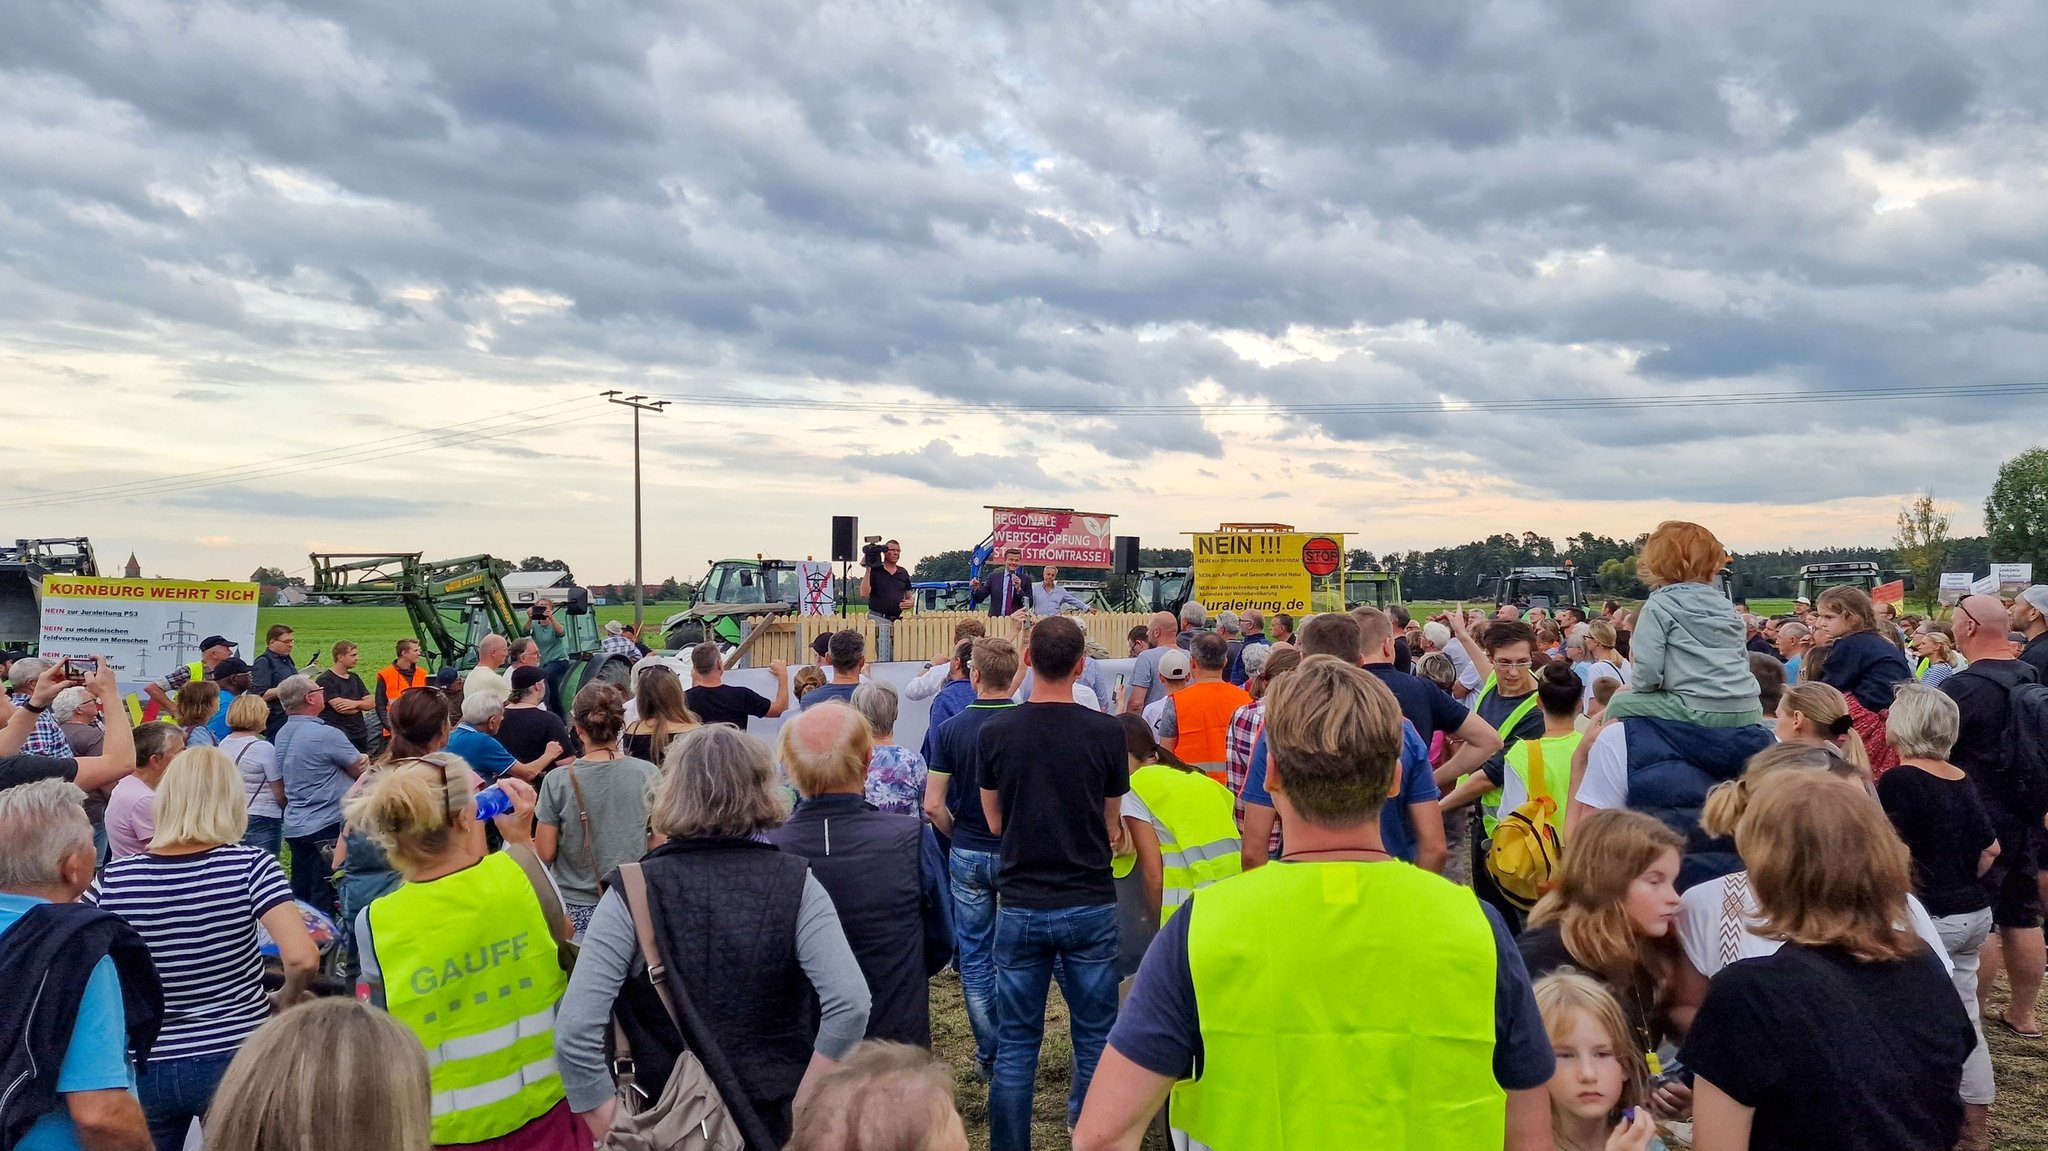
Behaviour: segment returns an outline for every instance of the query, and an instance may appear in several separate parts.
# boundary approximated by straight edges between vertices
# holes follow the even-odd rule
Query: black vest
[[[737,1082],[719,1084],[729,1106],[751,1105],[778,1148],[790,1136],[793,1098],[810,1060],[818,1025],[814,992],[797,959],[796,926],[808,869],[805,859],[747,839],[674,839],[642,860],[660,950],[673,988],[685,989]],[[634,1051],[640,1086],[657,1098],[683,1045],[649,982],[635,977],[622,986],[618,1016]]]
[[[873,1000],[866,1037],[930,1047],[929,993],[925,970],[921,867],[922,819],[912,816],[877,811],[856,795],[832,795],[804,801],[771,839],[784,851],[808,858],[812,871],[830,896]]]

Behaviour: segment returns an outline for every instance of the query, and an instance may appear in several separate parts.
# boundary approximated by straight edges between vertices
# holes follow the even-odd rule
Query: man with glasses
[[[912,605],[911,572],[900,567],[901,545],[894,539],[884,542],[882,564],[875,566],[865,566],[858,592],[868,600],[869,613],[875,624],[877,662],[893,661],[893,630],[902,615]]]
[[[339,915],[339,896],[331,881],[333,848],[342,831],[342,798],[368,765],[368,756],[357,750],[343,733],[319,718],[326,702],[324,691],[306,675],[292,675],[277,685],[277,697],[287,716],[274,741],[286,795],[282,833],[291,850],[290,880],[294,895],[331,915]]]
[[[2012,718],[2011,691],[2018,684],[2040,682],[2034,667],[2014,658],[2008,638],[2013,622],[2006,606],[1995,596],[1972,595],[1959,602],[1953,617],[1957,649],[1970,664],[1936,688],[1955,702],[1960,714],[1958,737],[1949,759],[1975,783],[1999,843],[1999,854],[1982,878],[1993,893],[1993,924],[1997,941],[1981,949],[1980,999],[1995,980],[2002,960],[2012,990],[2011,1003],[1997,1019],[2009,1030],[2023,1037],[2040,1038],[2034,1007],[2048,959],[2044,941],[2037,852],[2042,838],[2042,812],[2007,769],[2006,747]]]

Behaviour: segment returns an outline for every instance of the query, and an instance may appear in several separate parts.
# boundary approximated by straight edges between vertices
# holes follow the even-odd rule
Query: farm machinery
[[[88,537],[41,539],[17,539],[12,546],[0,545],[0,648],[36,647],[41,633],[41,579],[46,575],[99,576],[95,555]]]

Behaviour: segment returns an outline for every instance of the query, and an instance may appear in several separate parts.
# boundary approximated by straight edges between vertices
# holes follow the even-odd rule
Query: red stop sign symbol
[[[1304,568],[1311,574],[1317,576],[1328,576],[1338,571],[1342,563],[1342,552],[1338,544],[1328,537],[1319,536],[1310,539],[1303,545],[1302,560]]]

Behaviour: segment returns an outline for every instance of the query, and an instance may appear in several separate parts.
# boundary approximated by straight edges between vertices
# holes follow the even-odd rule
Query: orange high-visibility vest
[[[404,693],[413,688],[426,686],[428,679],[424,666],[416,665],[411,674],[410,683],[404,678],[404,674],[393,665],[387,665],[376,674],[386,697],[386,713],[388,717],[390,706],[395,704]],[[387,722],[383,733],[389,737],[390,731]]]
[[[1244,689],[1222,681],[1205,681],[1190,684],[1171,697],[1176,719],[1177,739],[1174,753],[1184,762],[1202,770],[1220,782],[1224,780],[1228,727],[1236,710],[1253,701]]]

